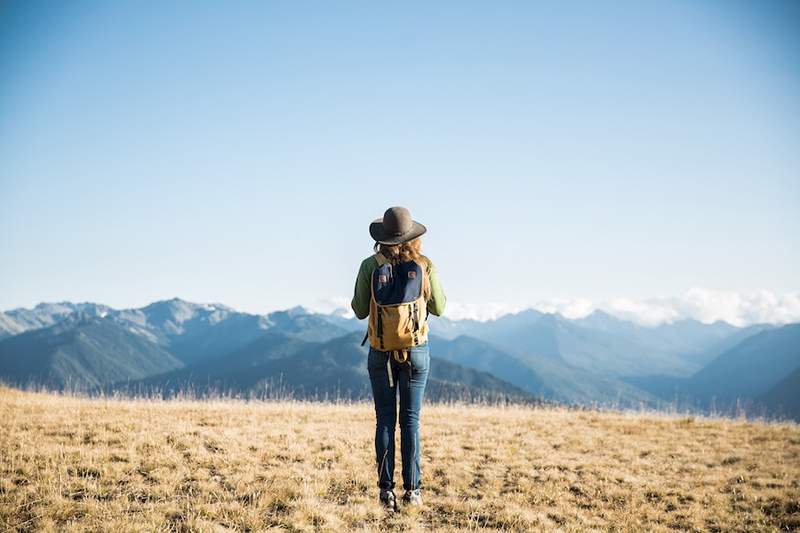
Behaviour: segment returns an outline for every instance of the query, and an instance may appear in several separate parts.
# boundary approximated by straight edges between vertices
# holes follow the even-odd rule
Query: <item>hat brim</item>
[[[374,240],[382,244],[391,245],[395,245],[404,243],[422,235],[427,231],[426,227],[422,224],[416,221],[412,221],[412,228],[407,232],[400,235],[390,235],[386,233],[383,223],[383,218],[376,220],[370,224],[369,230],[370,234]]]

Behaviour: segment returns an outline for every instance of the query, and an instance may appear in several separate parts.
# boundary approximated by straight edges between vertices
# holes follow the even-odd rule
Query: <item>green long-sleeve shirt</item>
[[[371,278],[373,270],[378,267],[378,263],[374,255],[362,260],[356,280],[354,294],[351,304],[351,306],[357,318],[362,319],[366,318],[369,314],[371,294]],[[428,260],[428,265],[426,270],[430,281],[431,297],[427,303],[427,308],[430,313],[440,317],[445,310],[446,298],[439,282],[437,272],[433,263]]]

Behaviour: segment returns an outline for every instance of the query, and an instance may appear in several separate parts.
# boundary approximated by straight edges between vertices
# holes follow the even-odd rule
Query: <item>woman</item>
[[[413,220],[405,207],[393,207],[386,210],[384,217],[370,224],[370,234],[375,241],[375,254],[361,262],[351,306],[359,320],[370,316],[368,332],[370,343],[368,366],[376,413],[375,447],[380,502],[391,511],[398,509],[394,492],[395,428],[397,422],[397,395],[399,390],[402,473],[404,493],[403,502],[410,505],[421,505],[420,470],[419,416],[428,375],[430,358],[427,336],[427,312],[440,316],[444,311],[446,300],[433,265],[429,259],[421,254],[421,235],[426,232],[425,226]]]

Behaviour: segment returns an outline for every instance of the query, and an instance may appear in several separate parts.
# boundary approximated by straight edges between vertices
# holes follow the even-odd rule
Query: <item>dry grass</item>
[[[800,528],[800,429],[797,425],[568,410],[548,408],[426,406],[423,410],[423,471],[425,506],[387,518],[377,504],[373,452],[373,414],[371,406],[279,403],[90,400],[0,389],[0,528],[12,530],[295,530],[462,529],[553,530],[774,530]]]

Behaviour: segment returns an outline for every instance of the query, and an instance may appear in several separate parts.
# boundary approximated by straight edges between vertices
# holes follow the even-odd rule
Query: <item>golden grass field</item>
[[[553,408],[425,405],[422,417],[424,507],[386,515],[378,505],[373,450],[374,415],[370,404],[347,405],[226,401],[173,401],[89,399],[1,389],[0,394],[0,526],[3,530],[182,531],[257,530],[327,531],[416,530],[721,531],[750,530],[763,531],[800,529],[800,426],[648,414],[582,411]]]

